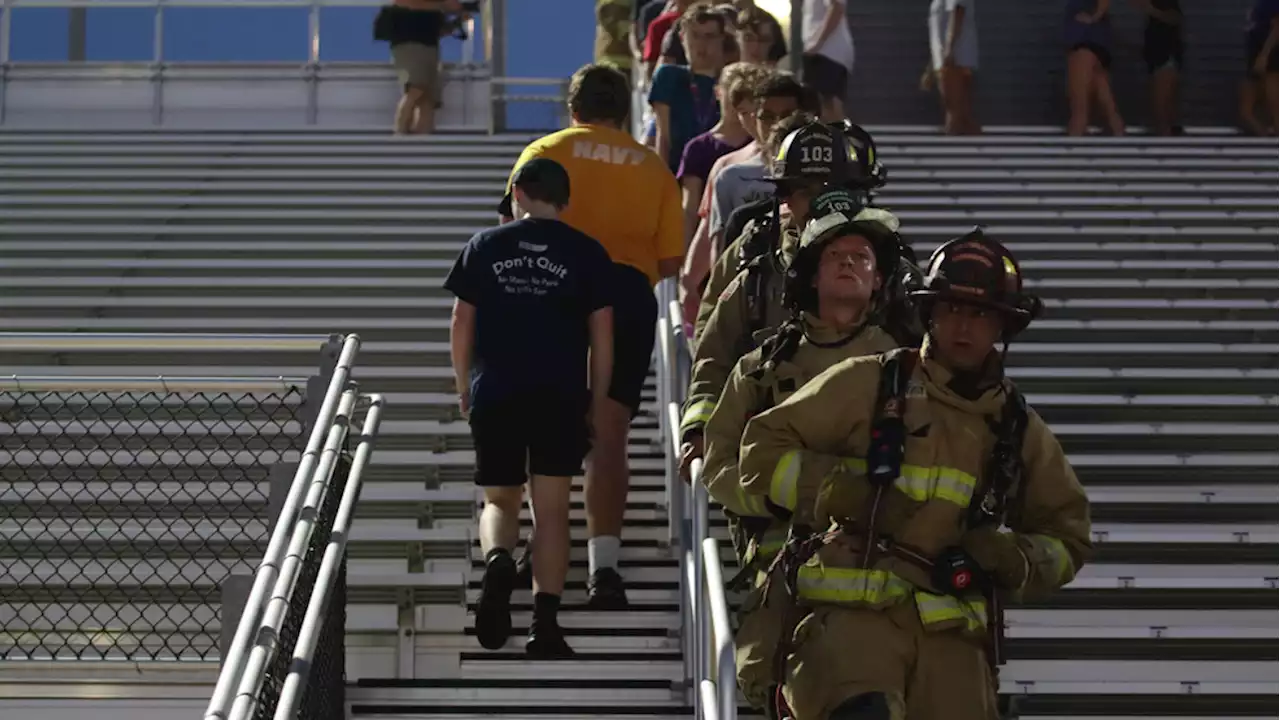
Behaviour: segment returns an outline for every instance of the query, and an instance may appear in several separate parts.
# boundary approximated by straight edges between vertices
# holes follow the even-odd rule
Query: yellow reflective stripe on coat
[[[790,511],[794,511],[797,503],[797,485],[800,471],[801,461],[800,451],[793,450],[784,454],[775,467],[770,483],[768,495],[770,500],[775,504]]]
[[[1032,563],[1038,565],[1049,565],[1050,572],[1044,573],[1044,579],[1060,585],[1069,582],[1074,575],[1075,569],[1073,560],[1062,541],[1051,536],[1036,534],[1030,534],[1024,537],[1034,546],[1036,557],[1031,558]]]
[[[963,599],[920,591],[907,581],[888,571],[805,565],[799,568],[797,575],[797,592],[801,598],[816,602],[860,606],[884,606],[910,598],[916,603],[921,623],[926,627],[945,623],[961,625],[967,631],[983,631],[987,625],[987,608],[985,600],[979,597]]]
[[[910,596],[914,586],[889,571],[824,566],[802,565],[797,572],[797,591],[800,597],[819,602],[860,605],[883,605],[902,600]]]
[[[734,493],[733,499],[737,506],[727,508],[732,512],[741,515],[757,517],[771,517],[763,498],[758,496],[748,494],[740,483],[735,483],[733,487]]]
[[[894,485],[911,499],[920,502],[937,499],[949,502],[964,508],[968,507],[977,483],[975,476],[956,469],[939,466],[927,467],[904,464],[901,468],[899,477],[895,481]]]
[[[761,538],[757,552],[758,554],[771,559],[784,547],[788,536],[788,529],[784,526],[772,527],[765,532]]]
[[[922,624],[927,626],[958,621],[963,622],[965,630],[974,632],[984,630],[987,625],[987,602],[981,598],[965,599],[917,591],[914,597]]]
[[[699,426],[705,426],[716,406],[716,401],[708,399],[704,399],[692,403],[686,410],[683,415],[681,422],[681,429],[696,425]]]

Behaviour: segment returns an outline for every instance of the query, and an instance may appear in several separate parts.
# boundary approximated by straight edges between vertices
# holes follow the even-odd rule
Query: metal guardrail
[[[165,86],[183,82],[299,80],[307,84],[303,123],[317,125],[321,112],[320,84],[330,81],[349,82],[394,81],[394,75],[389,62],[328,61],[321,58],[321,27],[324,8],[379,7],[387,0],[0,0],[0,125],[5,124],[9,84],[21,81],[52,82],[87,81],[150,83],[152,125],[163,125],[167,113]],[[166,59],[165,10],[175,8],[261,9],[270,8],[298,8],[307,10],[307,56],[295,62],[176,62]],[[34,62],[12,61],[13,10],[25,8],[153,9],[151,58],[145,61],[69,62]],[[465,85],[461,96],[468,105],[473,95],[467,88],[474,82],[488,83],[488,106],[476,110],[489,116],[475,125],[493,132],[505,131],[507,102],[565,103],[567,80],[562,78],[522,78],[505,76],[505,0],[486,0],[481,6],[481,35],[477,37],[474,18],[462,46],[460,61],[446,66],[445,78]],[[510,92],[511,88],[549,87],[559,90],[549,94]]]
[[[343,642],[345,607],[345,567],[342,558],[352,505],[356,499],[372,436],[362,438],[363,452],[358,466],[346,456],[347,438],[358,395],[351,374],[360,345],[358,337],[348,335],[336,360],[306,446],[289,486],[263,558],[256,572],[234,635],[224,655],[221,671],[205,715],[208,720],[239,720],[294,717],[305,702],[304,720],[339,717],[344,713]],[[364,426],[375,432],[382,404],[379,397]],[[324,661],[316,663],[318,648]],[[313,690],[304,697],[302,687]]]
[[[703,720],[737,720],[737,679],[734,639],[717,541],[709,536],[709,497],[702,479],[702,460],[694,460],[691,469],[691,480],[687,485],[679,474],[679,431],[681,404],[688,386],[691,357],[684,324],[672,281],[668,280],[659,285],[660,313],[657,332],[660,361],[658,372],[659,420],[666,461],[666,490],[669,518],[669,540],[681,559],[680,585],[684,665],[697,717]]]
[[[350,374],[361,342],[352,336],[264,335],[6,333],[0,336],[0,347],[9,352],[280,350],[322,349],[318,373],[310,378],[0,376],[0,574],[0,659],[170,661],[222,659],[222,670],[209,709],[210,717],[328,720],[344,713],[346,539],[384,404],[380,396],[360,396]],[[360,399],[371,401],[354,454],[348,452],[348,429]]]

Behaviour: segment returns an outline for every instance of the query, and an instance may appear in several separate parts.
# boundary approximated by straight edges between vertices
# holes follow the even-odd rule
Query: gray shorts
[[[401,85],[406,88],[412,87],[426,91],[433,99],[440,100],[441,76],[438,46],[429,46],[421,43],[405,42],[394,45],[391,49],[393,63],[397,71]]]

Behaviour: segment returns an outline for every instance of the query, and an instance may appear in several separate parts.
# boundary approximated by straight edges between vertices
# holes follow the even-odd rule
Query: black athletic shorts
[[[1175,37],[1169,37],[1159,34],[1149,33],[1144,43],[1143,56],[1147,67],[1148,73],[1153,74],[1159,71],[1170,68],[1180,72],[1183,67],[1183,49],[1181,41]]]
[[[1262,79],[1254,70],[1254,64],[1264,45],[1251,42],[1247,42],[1246,77],[1257,79]],[[1276,74],[1280,65],[1280,46],[1273,49],[1268,59],[1266,70],[1266,74]]]
[[[805,85],[811,88],[824,98],[836,97],[843,101],[847,98],[849,78],[849,70],[840,63],[825,56],[817,53],[803,55],[803,80]]]
[[[1091,52],[1098,60],[1103,69],[1109,71],[1111,63],[1111,54],[1109,49],[1096,43],[1086,42],[1073,45],[1069,50],[1070,53],[1080,49],[1085,49]]]
[[[532,396],[516,397],[473,409],[470,419],[471,433],[475,448],[476,463],[475,482],[482,487],[515,487],[525,484],[530,474],[557,477],[574,477],[582,473],[584,459],[589,449],[589,438],[586,418],[587,398],[585,390],[577,402],[562,396]]]
[[[648,376],[654,347],[658,308],[654,290],[647,275],[632,266],[615,264],[616,273],[613,312],[614,344],[614,361],[609,397],[630,408],[633,419],[638,414],[644,385]]]

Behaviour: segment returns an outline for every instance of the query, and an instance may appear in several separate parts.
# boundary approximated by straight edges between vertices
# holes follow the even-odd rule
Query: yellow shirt
[[[682,199],[677,181],[661,159],[622,130],[596,125],[582,125],[568,128],[537,139],[527,146],[518,159],[512,174],[527,161],[541,156],[554,160],[565,168],[570,180],[570,202],[559,219],[601,243],[614,262],[634,267],[647,275],[652,283],[658,282],[658,260],[682,258],[684,251]]]

